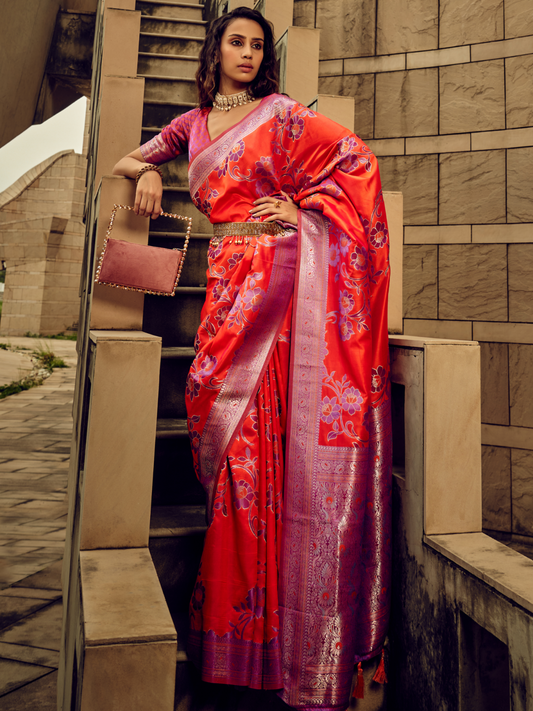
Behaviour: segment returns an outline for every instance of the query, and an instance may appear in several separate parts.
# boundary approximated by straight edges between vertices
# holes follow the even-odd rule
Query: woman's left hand
[[[273,196],[260,198],[254,201],[254,206],[249,212],[255,217],[269,216],[264,219],[264,222],[282,221],[297,226],[298,222],[298,208],[295,202],[285,192],[281,191],[284,199]]]

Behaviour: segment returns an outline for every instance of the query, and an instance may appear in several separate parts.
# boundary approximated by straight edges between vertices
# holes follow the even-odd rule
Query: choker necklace
[[[248,89],[247,89],[239,93],[231,95],[223,95],[217,92],[213,103],[213,107],[221,111],[230,111],[233,107],[244,105],[254,101],[254,98],[251,94]]]

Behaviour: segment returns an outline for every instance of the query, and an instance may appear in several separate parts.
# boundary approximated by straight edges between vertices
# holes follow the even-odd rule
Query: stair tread
[[[171,238],[183,238],[186,236],[186,232],[166,232],[150,231],[149,236],[154,238],[158,237]],[[190,238],[193,239],[197,239],[208,240],[212,239],[213,235],[208,233],[191,233]]]
[[[159,418],[157,421],[156,434],[156,438],[161,439],[179,437],[188,437],[187,422],[185,419],[173,418]]]
[[[149,19],[154,21],[169,22],[174,22],[182,24],[188,24],[204,26],[209,23],[204,20],[196,20],[184,18],[169,17],[149,15],[141,15],[141,19]]]
[[[196,9],[203,6],[199,3],[188,3],[179,1],[167,0],[139,0],[141,4],[147,4],[164,5],[180,7],[184,7]]]
[[[182,106],[186,107],[195,108],[198,106],[197,102],[191,102],[166,100],[156,99],[150,99],[144,98],[144,104],[146,105],[177,106]]]
[[[171,610],[172,620],[177,633],[177,661],[188,661],[186,650],[189,628],[189,616],[188,611],[183,611]]]
[[[205,514],[205,506],[201,505],[185,505],[181,506],[156,506],[152,507],[150,526],[150,538],[156,538],[181,537],[205,532],[207,529]]]
[[[190,347],[166,347],[161,349],[161,358],[167,358],[171,359],[176,358],[194,358],[195,354],[194,348]]]
[[[196,81],[194,77],[177,77],[165,75],[136,74],[141,78],[154,80],[154,79],[162,81],[180,81],[184,82],[195,83]]]
[[[205,293],[206,291],[206,287],[196,286],[187,286],[179,287],[179,285],[176,289],[176,292],[185,294],[188,293]]]
[[[161,59],[159,58],[174,60],[183,60],[199,62],[199,56],[193,55],[180,55],[161,53],[156,53],[140,51],[138,54],[140,56],[144,56],[156,58]]]
[[[140,36],[157,38],[162,38],[176,40],[182,40],[204,42],[205,38],[203,37],[196,36],[182,35],[163,33],[144,32],[140,31]]]

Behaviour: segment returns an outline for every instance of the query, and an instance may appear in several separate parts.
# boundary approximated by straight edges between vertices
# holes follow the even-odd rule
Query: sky
[[[63,111],[39,125],[32,126],[0,149],[0,192],[6,189],[31,168],[37,165],[47,158],[62,150],[74,149],[78,153],[82,152],[85,117],[87,99],[81,98]]]

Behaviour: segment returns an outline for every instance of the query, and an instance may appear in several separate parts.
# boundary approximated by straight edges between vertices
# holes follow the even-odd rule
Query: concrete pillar
[[[331,95],[319,94],[314,102],[310,106],[310,108],[329,118],[352,132],[354,124],[355,104],[355,99],[352,97],[347,97],[335,95]]]
[[[276,44],[276,53],[280,63],[280,90],[296,100],[307,106],[314,101],[318,93],[318,81],[320,30],[290,26]]]
[[[402,308],[403,298],[403,196],[401,192],[383,192],[389,232],[389,256],[391,273],[390,278],[388,308],[388,325],[389,333],[402,333],[403,327],[403,312]]]
[[[153,466],[155,445],[161,338],[137,331],[91,331],[89,374],[91,382],[91,395],[85,456],[83,510],[81,526],[81,549],[128,548],[148,546]]]
[[[293,25],[293,12],[294,0],[260,0],[255,4],[255,9],[259,10],[267,20],[273,24],[274,28],[274,35],[275,41],[281,38],[287,29]]]

